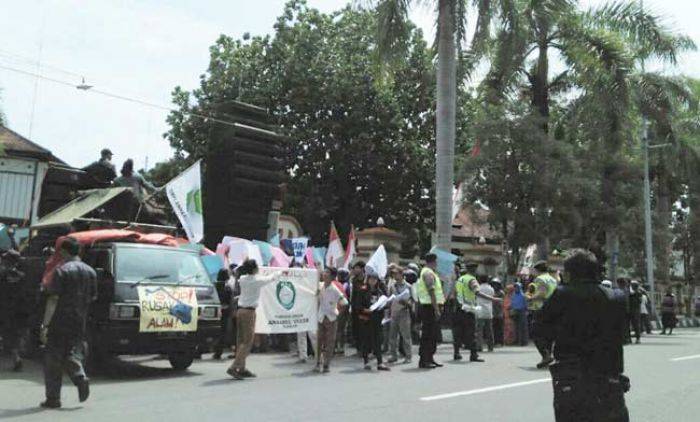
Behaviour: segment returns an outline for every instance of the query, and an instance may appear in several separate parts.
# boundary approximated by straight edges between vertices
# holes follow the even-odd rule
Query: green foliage
[[[173,100],[181,110],[169,116],[170,130],[166,135],[177,154],[193,159],[203,156],[207,148],[209,124],[205,119],[191,116],[189,112],[212,115],[221,119],[227,118],[215,112],[216,104],[234,99],[265,107],[271,112],[289,139],[286,167],[289,171],[289,188],[285,205],[286,211],[296,216],[315,242],[325,241],[330,219],[334,220],[341,231],[348,230],[351,224],[361,227],[372,225],[381,215],[389,226],[406,232],[433,220],[433,196],[432,171],[434,159],[434,103],[433,68],[430,55],[421,33],[410,24],[405,27],[405,52],[395,57],[389,79],[376,78],[376,46],[377,20],[372,12],[347,8],[332,14],[323,14],[307,7],[303,1],[290,1],[276,23],[274,36],[237,40],[222,35],[210,49],[211,59],[207,74],[202,76],[199,89],[189,93],[177,87],[173,93]]]

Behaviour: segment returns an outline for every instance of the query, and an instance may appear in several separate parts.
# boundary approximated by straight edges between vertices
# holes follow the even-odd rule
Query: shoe
[[[454,357],[453,357],[455,361],[461,361],[463,358],[461,354],[454,354]]]
[[[405,358],[403,362],[403,364],[410,364],[412,361],[412,359],[410,358]]]
[[[330,371],[329,367],[328,366],[324,366],[322,372],[323,373],[329,373]]]
[[[307,363],[307,359],[303,358],[300,358],[297,362],[297,363],[302,364],[303,364]]]
[[[40,402],[40,407],[50,409],[57,409],[61,408],[61,404],[60,400],[55,400],[47,399],[47,400],[41,403]]]
[[[84,378],[82,380],[78,381],[76,385],[78,390],[79,397],[79,401],[81,402],[85,402],[88,398],[90,394],[89,381],[88,379]]]
[[[257,376],[257,375],[246,369],[242,371],[241,372],[242,377],[247,378],[256,378]]]
[[[395,357],[391,357],[393,358],[390,358],[387,362],[390,364],[396,363],[399,360]]]
[[[478,354],[474,354],[470,356],[470,362],[474,362],[481,363],[485,362],[485,360],[479,357]]]
[[[420,362],[418,367],[421,369],[434,369],[437,367],[432,364],[433,363],[428,363]]]
[[[554,359],[550,357],[551,358],[546,358],[536,365],[537,369],[544,369],[548,368],[550,364],[554,361]]]
[[[377,370],[380,371],[390,371],[390,368],[387,366],[383,364],[380,364],[377,366]]]
[[[368,363],[364,365],[364,369],[370,371],[371,371],[371,365]]]
[[[219,352],[212,354],[212,359],[215,360],[221,360],[222,358],[222,353],[217,353]]]
[[[316,365],[313,370],[313,372],[320,373],[321,373],[321,369],[320,365]]]
[[[230,368],[225,372],[229,375],[235,379],[239,380],[243,380],[244,378],[241,371],[231,368]]]
[[[444,365],[438,363],[433,360],[431,363],[431,364],[437,368],[440,368],[444,366]]]

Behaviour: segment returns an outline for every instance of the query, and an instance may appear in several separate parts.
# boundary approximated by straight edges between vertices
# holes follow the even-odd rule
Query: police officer
[[[80,246],[77,240],[67,237],[61,243],[60,252],[65,262],[56,269],[46,291],[48,297],[41,332],[41,341],[46,344],[44,376],[45,375],[46,399],[40,406],[47,408],[61,408],[60,396],[63,372],[67,372],[78,391],[80,402],[84,402],[89,397],[89,382],[84,370],[83,344],[90,304],[97,298],[96,272],[78,257]]]
[[[440,329],[439,325],[439,321],[441,314],[441,307],[445,301],[441,281],[436,272],[437,266],[437,256],[431,253],[425,256],[425,267],[421,270],[420,275],[415,287],[418,305],[418,316],[422,325],[422,329],[419,350],[419,368],[428,369],[432,369],[443,366],[434,361],[434,355],[437,349],[437,343]]]
[[[470,351],[470,362],[485,362],[479,357],[476,342],[476,314],[478,310],[477,297],[481,297],[494,302],[500,302],[501,300],[483,293],[479,291],[479,284],[475,275],[478,265],[476,262],[467,262],[465,266],[465,271],[455,283],[455,292],[458,306],[453,319],[454,357],[455,360],[462,360],[460,350],[462,346]]]
[[[548,271],[548,266],[546,261],[539,261],[533,266],[534,280],[528,287],[528,291],[526,295],[528,299],[528,309],[532,316],[532,336],[536,347],[542,358],[542,360],[536,365],[538,369],[543,369],[549,366],[553,360],[552,355],[552,343],[544,338],[540,335],[541,317],[541,310],[546,300],[549,299],[556,289],[558,282]]]
[[[567,284],[557,288],[549,300],[544,303],[541,313],[541,333],[543,338],[553,342],[555,362],[550,368],[553,380],[555,417],[557,422],[628,422],[629,418],[623,394],[629,390],[629,379],[624,376],[623,353],[624,332],[627,328],[625,314],[626,310],[625,297],[599,285],[599,265],[594,255],[588,251],[578,249],[570,252],[565,264]]]

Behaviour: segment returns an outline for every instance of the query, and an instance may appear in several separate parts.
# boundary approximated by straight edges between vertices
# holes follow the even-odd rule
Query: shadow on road
[[[38,406],[24,409],[0,409],[0,419],[6,419],[17,418],[31,415],[46,412],[71,412],[76,411],[82,409],[82,406],[72,407],[64,407],[59,409],[51,410],[42,408]]]

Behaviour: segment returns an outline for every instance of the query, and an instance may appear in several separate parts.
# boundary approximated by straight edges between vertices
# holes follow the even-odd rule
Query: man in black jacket
[[[624,331],[628,329],[626,315],[626,298],[616,292],[599,286],[599,267],[595,256],[587,250],[572,250],[564,265],[568,283],[559,287],[542,308],[543,336],[554,342],[554,356],[557,362],[549,368],[553,379],[555,416],[557,421],[576,422],[627,422],[629,418],[623,394],[629,389],[629,381],[624,375],[623,349]]]

